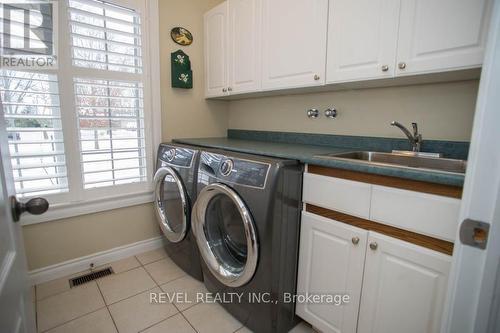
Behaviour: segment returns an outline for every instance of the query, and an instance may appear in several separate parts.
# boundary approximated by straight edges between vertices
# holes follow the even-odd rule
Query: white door
[[[367,237],[367,231],[309,213],[302,212],[297,295],[313,294],[346,293],[350,295],[350,302],[346,305],[337,305],[324,303],[320,304],[308,304],[304,302],[296,303],[296,314],[323,332],[354,333],[356,329]]]
[[[35,325],[34,302],[31,286],[28,279],[26,262],[20,226],[20,224],[14,222],[11,209],[10,197],[14,195],[14,189],[12,171],[10,167],[9,154],[3,111],[0,102],[0,180],[1,184],[0,199],[0,331],[16,333],[19,332],[35,332]]]
[[[261,86],[261,36],[262,0],[229,0],[229,7],[228,24],[229,28],[228,39],[228,92],[231,94],[235,93],[252,92],[259,91]]]
[[[207,12],[204,16],[204,42],[205,70],[205,93],[206,97],[214,97],[227,95],[227,43],[228,25],[227,21],[228,9],[228,2],[226,1]]]
[[[491,9],[491,0],[401,0],[401,8],[396,75],[415,74],[476,67],[481,66],[484,54],[484,49],[488,24],[488,19]]]
[[[499,123],[500,124],[500,1],[496,1],[492,13],[492,18],[476,108],[468,166],[465,182],[459,221],[469,218],[487,223],[490,227],[486,246],[484,250],[456,241],[455,245],[446,312],[442,333],[495,333],[500,332],[500,170],[500,150],[498,146],[500,139]]]
[[[369,232],[361,301],[358,326],[358,333],[424,333],[438,333],[440,328],[449,270],[451,263],[451,256],[434,251],[373,232]]]
[[[263,49],[262,68],[262,85],[265,90],[324,85],[325,81],[326,43],[328,7],[328,0],[263,0],[263,16],[262,45]]]
[[[392,77],[395,71],[394,67],[395,63],[398,31],[400,0],[330,0],[329,9],[327,67],[327,83],[335,83],[349,81]]]

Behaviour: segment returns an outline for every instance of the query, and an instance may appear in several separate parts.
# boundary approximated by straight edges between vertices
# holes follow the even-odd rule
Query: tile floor
[[[218,304],[208,303],[196,303],[195,296],[197,292],[207,292],[203,284],[187,275],[169,258],[163,249],[157,249],[139,255],[114,262],[107,266],[112,266],[115,274],[70,289],[68,279],[81,273],[47,282],[35,287],[38,332],[56,333],[130,333],[140,332],[155,333],[197,333],[243,333],[251,332],[235,319]],[[150,292],[172,293],[173,291],[186,293],[189,302],[171,302],[156,304],[150,302]],[[311,327],[303,323],[291,330],[295,333],[313,332]]]

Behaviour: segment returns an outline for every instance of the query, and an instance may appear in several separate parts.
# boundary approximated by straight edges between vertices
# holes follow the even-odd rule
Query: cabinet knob
[[[313,119],[318,118],[319,114],[319,111],[318,110],[313,108],[314,109],[311,109],[307,110],[307,114],[308,118],[309,118]]]
[[[406,68],[406,64],[405,62],[401,62],[399,63],[398,64],[398,68],[402,70]]]
[[[354,237],[352,238],[352,242],[355,246],[356,245],[358,244],[360,240],[359,237]]]
[[[224,88],[223,87],[222,92],[226,93],[224,92],[227,92],[227,90],[228,89]]]
[[[375,242],[371,242],[369,245],[370,249],[372,250],[376,250],[378,248],[378,244]]]
[[[383,65],[381,68],[381,69],[383,72],[387,72],[389,70],[389,66],[387,65]]]
[[[314,74],[314,80],[316,80],[316,81],[320,80],[320,76],[316,74],[315,76]]]
[[[232,91],[232,87],[228,87],[227,89],[230,93]]]
[[[331,119],[336,118],[337,114],[337,110],[333,107],[329,108],[324,111],[324,113],[326,117]]]

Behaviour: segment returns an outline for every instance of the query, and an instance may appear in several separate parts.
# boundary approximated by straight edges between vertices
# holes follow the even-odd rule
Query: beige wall
[[[30,225],[23,227],[24,240],[28,264],[30,270],[50,265],[124,245],[155,237],[160,235],[159,228],[154,219],[153,208],[151,204],[145,204],[120,209],[107,211],[48,222]]]
[[[203,37],[203,14],[207,11],[223,1],[221,0],[186,1],[160,0],[160,44],[161,74],[162,107],[163,111],[162,116],[163,140],[167,141],[173,138],[200,137],[210,137],[225,136],[227,129],[227,103],[223,101],[205,101],[204,94]],[[190,58],[194,78],[193,89],[172,89],[170,75],[170,53],[182,49]],[[194,35],[194,41],[192,45],[184,47],[173,42],[170,37],[170,29],[176,26],[186,27]]]
[[[203,87],[203,13],[223,0],[195,0],[187,1],[159,0],[160,8],[160,44],[163,141],[176,137],[186,137],[225,136],[227,129],[227,103],[223,102],[205,101]],[[24,239],[29,269],[32,270],[76,258],[154,237],[159,235],[151,204],[141,205],[32,225],[23,227]],[[170,53],[181,48],[190,56],[194,75],[194,88],[190,90],[174,89],[170,88]],[[170,29],[176,26],[187,27],[194,34],[194,43],[188,47],[181,47],[171,41]]]
[[[422,134],[425,139],[460,140],[469,141],[471,133],[478,84],[477,80],[459,82],[353,90],[297,95],[270,97],[232,101],[229,106],[229,128],[277,131],[391,137],[403,137],[402,132],[388,125],[393,120],[397,120],[406,125],[414,121],[418,122]],[[305,109],[316,108],[322,111],[333,105],[339,112],[338,118],[334,120],[327,119],[323,116],[314,120],[308,119],[305,114]]]

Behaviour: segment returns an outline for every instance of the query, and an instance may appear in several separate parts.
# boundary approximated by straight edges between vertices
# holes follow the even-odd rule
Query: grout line
[[[96,309],[89,312],[78,316],[70,320],[64,322],[55,326],[49,328],[44,331],[40,332],[43,333],[44,333],[69,323],[73,321],[81,318],[88,315],[101,310],[105,308],[106,306]]]
[[[188,319],[183,313],[182,310],[180,313],[181,315],[186,321],[193,329],[194,331],[198,333],[199,332]],[[195,306],[198,305],[197,303]],[[190,308],[192,308],[191,306]]]
[[[128,296],[127,297],[114,302],[109,304],[106,304],[106,300],[105,303],[107,307],[108,305],[108,307],[120,302],[131,298],[141,294],[144,293],[149,292],[154,289],[157,288],[158,288],[158,286],[154,286],[154,287],[144,290],[132,295]]]
[[[104,302],[106,308],[109,314],[115,328],[118,333],[119,331],[117,325],[114,318],[111,313],[109,308],[106,304],[106,299],[105,301],[104,296],[101,289],[97,283],[96,284],[98,289]]]
[[[152,327],[169,319],[172,318],[177,315],[181,313],[179,312],[176,313],[165,318],[157,322],[155,322],[155,323],[140,330],[139,329],[139,333],[142,332],[143,332],[148,329]]]

